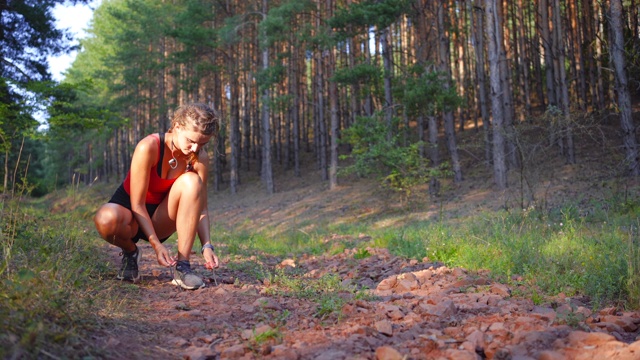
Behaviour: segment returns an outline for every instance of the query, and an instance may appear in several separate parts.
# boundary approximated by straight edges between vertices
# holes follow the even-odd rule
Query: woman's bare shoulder
[[[149,134],[140,140],[136,146],[137,147],[144,147],[152,149],[158,149],[158,145],[159,141],[158,134]]]
[[[149,159],[154,162],[156,161],[159,154],[158,148],[158,144],[159,140],[158,139],[157,134],[150,134],[145,137],[138,142],[135,149],[135,153]]]

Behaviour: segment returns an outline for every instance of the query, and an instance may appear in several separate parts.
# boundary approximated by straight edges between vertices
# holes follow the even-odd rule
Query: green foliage
[[[423,143],[417,142],[405,146],[401,145],[402,134],[396,134],[389,139],[390,130],[387,124],[378,117],[359,117],[354,124],[343,132],[344,141],[353,147],[350,155],[342,157],[343,159],[350,158],[353,162],[342,170],[343,174],[355,173],[359,176],[377,175],[383,185],[409,195],[413,187],[417,185],[427,183],[430,179],[449,175],[446,163],[434,168],[429,166],[429,160],[421,156],[419,150]]]
[[[359,63],[352,68],[340,68],[336,70],[332,80],[341,84],[364,84],[379,81],[382,77],[382,72],[380,68],[366,63]]]
[[[4,1],[2,7],[2,22],[0,22],[0,47],[2,51],[2,60],[0,64],[0,104],[11,107],[22,107],[26,96],[24,92],[31,82],[47,81],[50,77],[46,55],[55,55],[64,53],[73,47],[68,38],[67,29],[57,29],[52,10],[56,5],[66,3],[62,0],[51,0],[43,2],[23,1]],[[87,3],[89,0],[75,0],[74,3]],[[9,83],[13,87],[6,87]]]
[[[290,0],[284,2],[278,6],[269,9],[268,13],[259,24],[259,28],[263,31],[259,32],[267,38],[262,40],[264,45],[269,46],[273,45],[275,42],[289,40],[293,31],[292,26],[295,22],[296,18],[301,14],[310,12],[314,10],[316,6],[314,2],[307,0]]]
[[[267,342],[272,341],[281,342],[281,340],[283,336],[281,332],[275,329],[270,329],[253,337],[253,339],[252,339],[255,343],[255,345],[260,345]]]
[[[265,69],[261,69],[256,76],[260,91],[267,89],[283,80],[286,72],[286,69],[283,64],[280,63],[272,64],[272,65]]]
[[[455,88],[444,86],[449,81],[442,72],[435,71],[432,67],[418,66],[416,65],[402,78],[397,81],[394,90],[397,99],[402,102],[407,110],[407,113],[411,116],[434,115],[442,111],[454,109],[462,104],[462,99],[456,92]]]
[[[39,124],[30,113],[36,108],[29,103],[37,103],[37,94],[29,93],[29,97],[25,94],[15,94],[16,84],[12,83],[7,79],[0,77],[0,163],[7,164],[11,167],[0,166],[0,178],[9,178],[8,189],[1,189],[4,184],[0,183],[0,189],[9,191],[18,185],[13,183],[14,178],[17,181],[25,176],[31,184],[36,184],[38,179],[34,177],[35,173],[30,174],[24,170],[30,168],[41,168],[41,145],[37,140],[38,135],[37,128]],[[28,84],[21,84],[23,91],[30,89],[36,90],[38,87],[35,82]]]
[[[211,2],[202,0],[188,0],[184,2],[182,9],[176,12],[172,28],[167,29],[166,33],[179,41],[186,47],[181,51],[171,55],[177,59],[182,58],[187,60],[193,57],[194,53],[201,53],[211,51],[218,47],[218,38],[216,29],[212,27],[203,25],[215,20],[216,10]]]
[[[66,82],[50,87],[47,91],[49,102],[47,109],[49,115],[48,124],[48,130],[42,134],[41,142],[44,147],[46,169],[42,175],[42,185],[49,191],[53,190],[60,186],[71,182],[70,176],[89,176],[89,165],[99,169],[101,162],[92,162],[90,158],[91,152],[100,146],[116,127],[124,125],[124,120],[109,110],[92,104],[86,104],[79,99],[81,94],[92,91],[94,83],[89,80],[77,83]],[[84,178],[85,182],[94,180]],[[77,140],[70,142],[69,137]]]
[[[354,255],[354,259],[360,260],[358,259],[363,259],[367,258],[371,256],[370,252],[365,248],[360,248],[362,249],[358,249],[356,253]]]
[[[339,7],[336,12],[333,18],[329,19],[328,24],[336,30],[338,39],[343,39],[367,32],[370,27],[376,27],[378,31],[387,28],[401,16],[409,11],[411,2],[407,0],[384,0],[380,1],[372,0],[368,0],[352,4],[348,7]]]

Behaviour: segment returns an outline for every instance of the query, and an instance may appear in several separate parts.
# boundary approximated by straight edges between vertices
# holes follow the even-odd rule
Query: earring
[[[173,138],[171,141],[171,151],[172,159],[169,160],[168,163],[172,170],[177,168],[177,161],[174,155],[173,156],[174,147]]]

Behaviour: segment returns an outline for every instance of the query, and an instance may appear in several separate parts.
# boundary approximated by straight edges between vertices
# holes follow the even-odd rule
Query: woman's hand
[[[203,256],[206,262],[205,267],[206,268],[210,270],[214,269],[219,267],[219,260],[217,256],[211,248],[205,248],[203,252]]]
[[[176,258],[170,256],[169,252],[166,247],[162,244],[158,244],[154,249],[156,253],[158,263],[163,266],[167,266],[168,267],[173,266],[177,263]]]

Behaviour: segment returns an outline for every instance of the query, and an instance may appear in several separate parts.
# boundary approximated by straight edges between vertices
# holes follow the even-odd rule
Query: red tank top
[[[164,140],[164,134],[152,134],[158,143],[159,149],[159,160],[150,170],[150,175],[148,187],[145,199],[146,204],[160,204],[164,198],[168,193],[177,178],[171,179],[165,179],[161,178],[161,170],[162,166],[161,162],[164,152]],[[131,171],[129,171],[123,183],[125,191],[130,195],[130,179]]]

